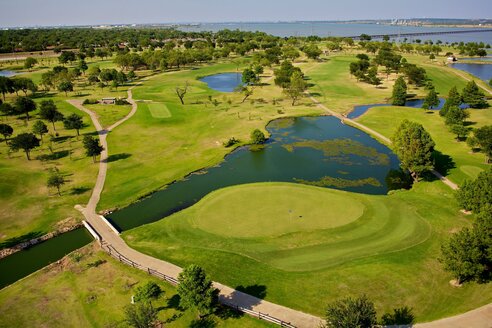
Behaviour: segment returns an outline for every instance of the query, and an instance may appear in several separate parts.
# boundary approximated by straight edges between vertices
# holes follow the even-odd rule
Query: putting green
[[[151,114],[154,118],[169,118],[172,116],[171,113],[167,107],[165,103],[156,103],[152,102],[154,103],[148,103],[147,105],[149,110]]]
[[[196,215],[193,221],[196,226],[205,231],[224,236],[239,237],[254,237],[275,236],[295,232],[334,228],[350,223],[361,217],[365,207],[360,201],[353,199],[350,205],[346,204],[346,199],[345,195],[329,193],[321,202],[317,194],[313,194],[312,189],[294,185],[272,185],[267,188],[260,185],[247,185],[240,188],[231,188],[223,189],[213,193],[204,199],[196,208]],[[245,205],[244,200],[248,200]]]

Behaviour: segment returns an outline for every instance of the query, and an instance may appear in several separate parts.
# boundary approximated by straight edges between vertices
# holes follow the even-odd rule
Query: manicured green
[[[389,311],[397,306],[413,306],[418,321],[425,321],[463,312],[492,301],[492,286],[470,283],[458,289],[449,285],[450,275],[444,272],[437,259],[442,241],[451,230],[469,224],[455,202],[454,193],[439,181],[431,182],[420,182],[410,191],[398,192],[388,196],[373,196],[293,184],[271,183],[236,186],[214,192],[194,206],[160,221],[125,232],[123,236],[133,248],[182,266],[194,263],[202,266],[213,279],[233,287],[258,286],[250,290],[265,289],[266,299],[287,306],[322,316],[326,304],[344,296],[367,294],[373,299],[379,312]],[[353,204],[363,207],[363,214],[354,221]],[[309,207],[319,218],[304,212]],[[299,229],[299,221],[306,221],[306,226]]]
[[[150,282],[156,283],[162,291],[158,299],[151,302],[158,311],[158,320],[165,322],[165,327],[185,328],[197,323],[197,313],[193,311],[185,311],[178,308],[179,300],[175,288],[169,284],[151,276],[144,272],[119,263],[92,245],[90,245],[61,260],[59,264],[52,265],[0,291],[0,327],[101,327],[119,326],[125,317],[124,307],[130,305],[131,295],[136,295],[141,288]],[[218,327],[233,328],[273,327],[274,326],[248,316],[221,318],[217,315],[213,315],[208,318]]]

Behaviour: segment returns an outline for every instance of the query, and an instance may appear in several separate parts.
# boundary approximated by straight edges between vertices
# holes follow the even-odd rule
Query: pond
[[[19,74],[21,73],[9,70],[0,70],[0,76],[9,77],[11,77]]]
[[[484,64],[462,63],[455,63],[451,65],[451,67],[467,72],[479,78],[488,83],[492,78],[492,64]]]
[[[222,73],[218,74],[206,76],[200,79],[200,81],[207,83],[209,88],[217,91],[224,92],[233,92],[238,86],[242,85],[242,73]]]
[[[381,103],[379,104],[375,104],[355,106],[353,110],[349,113],[347,114],[347,118],[354,119],[359,117],[365,113],[365,112],[371,108],[376,107],[382,107],[393,106],[390,104],[385,104]],[[423,103],[425,99],[411,99],[406,102],[405,106],[407,107],[418,108],[422,108]],[[436,107],[431,110],[440,110],[443,106],[445,102],[445,98],[440,98],[440,104]],[[467,108],[466,104],[461,106],[463,108]]]
[[[25,250],[13,254],[0,260],[0,289],[20,279],[25,277],[34,272],[60,259],[67,254],[90,243],[93,239],[85,228],[79,228],[72,231],[65,233]]]
[[[341,124],[337,118],[331,116],[315,117],[287,118],[273,121],[266,127],[272,136],[263,149],[254,151],[247,147],[239,148],[230,154],[218,165],[187,176],[184,180],[176,182],[140,201],[106,216],[121,231],[159,220],[173,213],[193,205],[210,192],[224,187],[246,183],[275,181],[282,182],[295,182],[370,194],[386,194],[388,189],[385,179],[389,172],[399,167],[399,161],[391,150],[360,130]]]

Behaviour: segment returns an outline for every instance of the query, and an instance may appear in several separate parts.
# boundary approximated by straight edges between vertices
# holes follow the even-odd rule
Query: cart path
[[[69,100],[68,102],[80,110],[90,115],[94,125],[97,129],[101,144],[105,148],[100,156],[99,171],[94,189],[86,208],[79,205],[75,206],[84,215],[86,220],[106,244],[110,245],[122,255],[134,262],[139,264],[144,267],[152,269],[172,277],[177,278],[182,268],[170,263],[150,256],[137,251],[128,246],[122,238],[109,227],[97,213],[96,210],[105,181],[107,170],[108,146],[106,138],[110,131],[123,123],[134,115],[137,109],[137,105],[132,97],[131,89],[128,89],[128,99],[132,106],[132,110],[127,116],[111,126],[107,129],[103,129],[95,113],[85,108],[80,100]],[[214,286],[220,290],[219,297],[221,301],[231,303],[255,311],[270,315],[285,322],[289,322],[295,326],[301,328],[317,328],[322,321],[321,318],[309,314],[272,303],[236,290],[232,288],[216,282],[214,282]]]

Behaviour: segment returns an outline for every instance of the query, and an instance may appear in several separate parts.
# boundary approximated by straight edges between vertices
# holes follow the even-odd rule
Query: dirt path
[[[95,113],[83,107],[80,100],[69,100],[68,102],[80,110],[88,114],[91,118],[98,132],[101,144],[105,148],[101,155],[99,172],[94,189],[88,204],[84,207],[77,205],[76,208],[83,213],[87,221],[105,243],[109,244],[122,255],[144,267],[152,269],[172,277],[177,278],[182,269],[175,265],[155,258],[139,252],[129,247],[119,235],[112,230],[96,211],[100,196],[103,189],[107,171],[108,146],[106,138],[110,131],[123,123],[134,115],[137,109],[137,105],[132,98],[132,93],[130,88],[127,99],[132,105],[132,110],[126,117],[106,129],[103,129]],[[297,327],[304,328],[313,328],[319,326],[321,319],[315,316],[278,305],[241,292],[219,283],[215,282],[214,286],[220,290],[220,296],[221,301],[231,303],[248,309],[266,314],[292,324]]]

